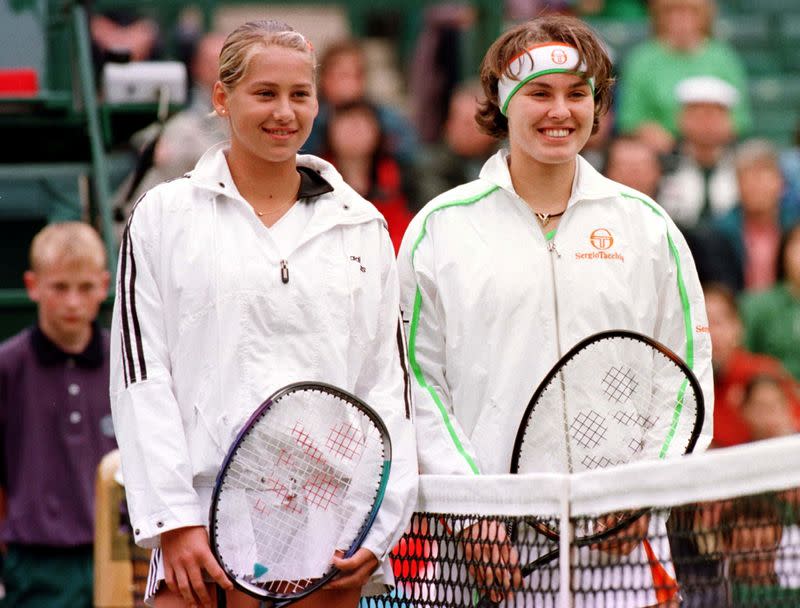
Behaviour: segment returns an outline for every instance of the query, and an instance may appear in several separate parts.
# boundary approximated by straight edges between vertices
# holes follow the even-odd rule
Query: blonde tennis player
[[[127,496],[136,543],[154,548],[146,600],[161,608],[214,604],[212,581],[227,590],[230,607],[257,606],[257,600],[234,591],[211,553],[206,527],[212,486],[224,456],[248,416],[276,389],[297,381],[327,382],[351,392],[373,405],[389,429],[395,455],[382,507],[361,548],[349,559],[332,558],[341,575],[326,587],[296,604],[300,606],[354,608],[362,594],[381,593],[394,581],[386,557],[408,522],[416,494],[417,469],[398,310],[398,284],[393,249],[384,219],[373,206],[354,192],[331,165],[313,156],[298,155],[317,113],[314,50],[305,37],[287,25],[272,20],[246,23],[228,35],[220,55],[219,79],[213,90],[214,111],[230,126],[230,141],[209,149],[191,173],[150,190],[138,203],[129,220],[122,243],[112,336],[111,398]]]

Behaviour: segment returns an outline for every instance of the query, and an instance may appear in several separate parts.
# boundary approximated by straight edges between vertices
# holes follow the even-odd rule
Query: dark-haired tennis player
[[[713,402],[710,342],[702,294],[693,260],[682,235],[658,204],[647,196],[603,177],[578,154],[611,104],[611,63],[598,37],[580,20],[564,16],[545,16],[509,29],[488,49],[480,70],[485,99],[475,119],[483,130],[508,144],[485,163],[479,178],[442,194],[424,206],[408,228],[398,258],[401,282],[401,300],[407,327],[417,409],[416,429],[421,473],[443,474],[508,473],[513,442],[522,413],[539,382],[556,361],[577,342],[600,330],[631,329],[666,344],[688,363],[702,383],[706,401],[706,423],[696,450],[703,450],[710,440]],[[654,590],[647,599],[613,604],[639,606],[659,601]],[[512,567],[506,575],[507,587],[512,587],[517,574]]]

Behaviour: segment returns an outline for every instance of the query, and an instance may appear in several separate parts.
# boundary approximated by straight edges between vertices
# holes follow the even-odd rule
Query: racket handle
[[[218,585],[214,585],[216,590],[216,608],[226,608],[227,604],[227,600],[226,593],[224,589]]]
[[[494,608],[500,604],[493,601],[488,597],[484,596],[480,600],[476,606],[476,608]]]
[[[528,576],[535,570],[553,561],[559,557],[560,550],[556,548],[552,551],[538,558],[532,562],[525,565],[521,568],[521,573],[523,578]]]

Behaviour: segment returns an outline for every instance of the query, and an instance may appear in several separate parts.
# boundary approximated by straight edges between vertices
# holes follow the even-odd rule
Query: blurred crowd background
[[[320,113],[304,151],[330,160],[354,188],[384,212],[396,247],[412,215],[439,193],[478,176],[482,163],[503,144],[478,131],[473,117],[482,92],[477,80],[480,57],[504,27],[548,11],[578,15],[592,25],[607,43],[617,76],[614,106],[582,153],[601,172],[654,198],[684,230],[706,288],[716,376],[715,446],[725,446],[796,431],[800,422],[800,111],[800,4],[795,0],[482,0],[440,3],[417,0],[355,0],[320,4],[208,0],[4,0],[0,7],[0,128],[4,135],[0,161],[0,236],[4,257],[0,269],[0,339],[33,322],[37,313],[22,287],[31,237],[47,223],[74,220],[89,222],[102,234],[113,273],[120,231],[133,204],[146,188],[189,171],[206,147],[226,137],[223,123],[211,114],[209,91],[216,78],[217,55],[227,32],[246,19],[279,17],[310,38],[318,52]],[[100,318],[106,325],[112,294]]]

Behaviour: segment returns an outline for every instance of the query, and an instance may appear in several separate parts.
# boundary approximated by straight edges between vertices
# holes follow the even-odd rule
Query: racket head
[[[610,330],[594,334],[578,342],[551,369],[536,389],[524,412],[514,443],[510,472],[515,473],[550,471],[570,473],[608,467],[651,458],[663,458],[691,453],[698,441],[705,417],[704,399],[701,387],[695,375],[682,359],[666,346],[645,335],[627,330]],[[646,510],[621,512],[613,525],[604,524],[601,529],[587,521],[583,528],[575,530],[576,543],[586,544],[612,536],[638,519]],[[533,524],[540,533],[555,541],[560,537],[558,528],[538,522]]]
[[[312,593],[337,574],[331,561],[337,549],[349,558],[359,548],[376,517],[385,492],[391,466],[391,443],[388,431],[377,413],[357,397],[335,386],[316,382],[298,382],[279,389],[259,406],[241,429],[223,461],[213,490],[209,518],[210,544],[216,559],[236,588],[260,599],[278,602],[294,601]]]

